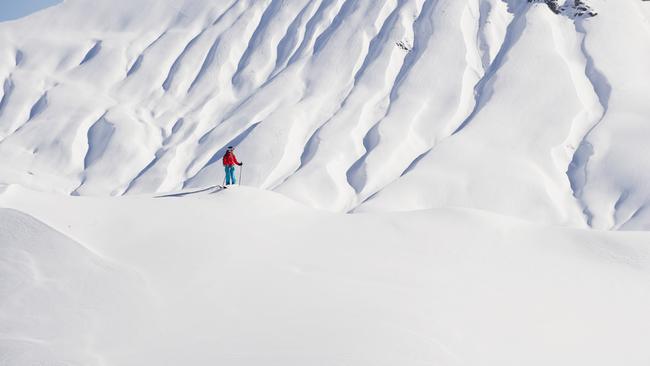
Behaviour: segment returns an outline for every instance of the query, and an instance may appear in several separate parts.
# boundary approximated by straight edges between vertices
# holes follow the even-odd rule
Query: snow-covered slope
[[[76,195],[115,195],[161,192],[212,185],[224,179],[219,159],[226,145],[237,144],[239,157],[244,161],[243,184],[275,190],[314,207],[338,211],[394,211],[449,206],[477,208],[540,222],[605,229],[650,229],[650,162],[648,158],[650,74],[650,4],[635,0],[587,0],[588,5],[598,16],[578,15],[572,0],[557,14],[545,3],[522,0],[174,0],[70,0],[24,19],[0,24],[0,182],[22,184],[36,189]]]
[[[604,365],[647,366],[650,362],[650,232],[650,103],[650,3],[633,0],[68,0],[16,22],[0,22],[0,366],[297,365]],[[220,159],[227,145],[237,145],[244,186],[214,191],[224,177]]]
[[[469,209],[438,209],[405,213],[343,215],[316,211],[269,192],[241,187],[214,194],[203,192],[183,196],[103,198],[51,196],[11,186],[0,197],[0,206],[17,208],[48,224],[86,247],[80,245],[27,216],[6,210],[0,210],[0,362],[6,366],[53,365],[216,365],[374,365],[607,365],[646,366],[650,361],[647,341],[650,337],[650,259],[649,234],[554,228]]]
[[[57,364],[94,365],[101,364],[102,360],[96,349],[99,343],[103,350],[113,349],[117,345],[122,348],[125,343],[140,344],[145,327],[151,328],[152,323],[148,322],[151,306],[145,283],[137,273],[102,257],[33,218],[14,210],[0,208],[0,365],[42,365]],[[135,320],[140,327],[133,327]]]

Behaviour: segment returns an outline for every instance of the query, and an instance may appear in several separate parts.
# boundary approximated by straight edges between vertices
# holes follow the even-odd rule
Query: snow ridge
[[[212,185],[224,177],[218,159],[225,146],[236,144],[247,173],[244,184],[271,189],[318,208],[346,212],[381,201],[406,179],[419,208],[453,205],[487,209],[510,214],[526,210],[557,224],[580,225],[611,216],[610,208],[589,202],[595,194],[586,191],[607,189],[607,197],[629,197],[621,209],[627,213],[632,202],[638,209],[650,202],[650,191],[639,183],[602,187],[590,183],[609,148],[590,132],[597,125],[612,123],[606,116],[624,73],[620,68],[602,68],[609,64],[603,52],[595,54],[584,45],[584,39],[624,38],[623,32],[604,32],[609,17],[594,17],[596,7],[603,14],[623,14],[639,7],[618,6],[602,1],[545,2],[481,0],[398,0],[364,1],[340,0],[257,1],[235,0],[223,3],[184,0],[174,3],[139,0],[117,7],[101,1],[91,10],[81,1],[68,1],[22,20],[0,25],[4,41],[0,47],[3,82],[0,100],[0,181],[68,194],[107,195],[161,192]],[[494,170],[512,157],[502,148],[517,140],[534,141],[524,127],[534,104],[497,97],[527,76],[514,79],[512,69],[528,69],[529,73],[558,73],[550,68],[556,56],[563,61],[574,84],[554,80],[541,95],[579,95],[580,113],[571,105],[554,110],[555,97],[538,100],[549,112],[546,119],[561,121],[549,132],[548,146],[531,146],[518,157],[528,162],[510,173],[522,178],[541,165],[547,184],[529,189],[557,213],[550,216],[516,203],[500,206],[512,198],[497,193],[491,203],[478,205],[476,197],[485,186],[471,172],[486,164],[479,155],[465,149],[487,149],[495,160]],[[545,41],[531,34],[542,21],[551,30]],[[475,142],[473,126],[486,123],[495,125]],[[533,64],[513,65],[519,54],[539,55]],[[585,90],[584,76],[600,102],[595,106]],[[132,17],[135,10],[150,13],[148,21],[138,22]],[[441,162],[447,150],[459,149],[447,164]],[[391,201],[398,201],[405,188],[395,189]],[[441,169],[442,177],[431,178],[431,169]],[[86,32],[74,32],[69,24],[79,24]],[[523,36],[538,43],[537,47],[520,41]],[[635,25],[647,35],[647,25],[640,21]],[[393,205],[390,209],[407,209],[411,204]],[[555,159],[557,168],[547,166],[546,159]],[[432,201],[421,197],[432,194],[439,198]],[[530,89],[511,94],[524,97]],[[445,178],[457,180],[453,189]],[[638,58],[645,61],[648,56],[639,51]],[[99,119],[112,123],[108,130]]]

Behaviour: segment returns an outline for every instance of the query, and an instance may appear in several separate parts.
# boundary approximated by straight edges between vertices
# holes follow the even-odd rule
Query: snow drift
[[[45,364],[98,365],[334,365],[491,365],[514,364],[611,365],[622,361],[629,366],[647,365],[650,359],[646,341],[650,336],[650,290],[650,247],[647,233],[613,233],[549,227],[468,209],[440,209],[406,213],[344,215],[315,211],[275,194],[243,187],[212,194],[204,192],[178,197],[71,198],[35,193],[11,186],[0,197],[0,205],[19,209],[45,221],[87,249],[21,213],[2,211],[0,238],[3,250],[0,281],[0,350],[5,365],[22,366],[35,359]],[[44,358],[19,358],[45,348]]]
[[[63,362],[81,365],[102,364],[103,359],[97,347],[104,351],[130,344],[134,346],[143,339],[142,331],[152,326],[147,320],[150,309],[145,283],[136,273],[100,256],[33,218],[14,210],[0,209],[0,358],[2,365],[18,365],[57,364]],[[134,321],[142,328],[133,327]]]

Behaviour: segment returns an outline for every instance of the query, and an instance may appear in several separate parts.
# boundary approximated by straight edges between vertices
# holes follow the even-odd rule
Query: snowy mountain
[[[650,5],[634,0],[549,3],[518,0],[408,0],[361,1],[345,0],[165,1],[141,0],[97,1],[70,0],[24,19],[0,24],[0,78],[4,79],[0,116],[0,180],[46,191],[77,195],[115,195],[161,192],[219,184],[224,177],[219,160],[227,144],[238,144],[238,155],[245,163],[244,184],[274,190],[309,205],[335,211],[390,211],[452,206],[476,208],[541,222],[604,229],[650,229],[650,161],[647,148],[650,83]],[[580,3],[598,16],[574,15]]]
[[[18,20],[0,24],[0,366],[141,366],[482,365],[646,366],[650,364],[650,147],[650,2],[621,0],[66,0],[60,4]],[[224,178],[221,156],[228,145],[235,145],[243,185],[218,189]]]

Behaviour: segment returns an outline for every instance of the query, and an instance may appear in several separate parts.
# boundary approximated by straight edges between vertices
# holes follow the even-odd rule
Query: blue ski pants
[[[235,166],[233,165],[227,165],[229,166],[225,166],[225,184],[228,185],[232,184],[236,184],[235,173]]]

